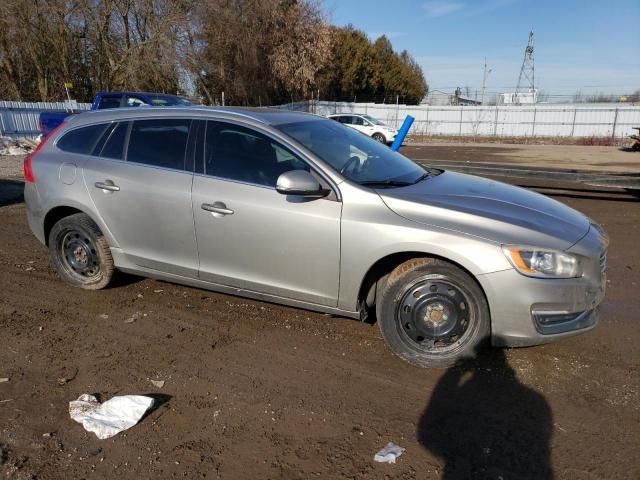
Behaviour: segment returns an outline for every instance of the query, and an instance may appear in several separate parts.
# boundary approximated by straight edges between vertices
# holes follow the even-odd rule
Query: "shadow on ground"
[[[519,382],[507,361],[504,350],[482,348],[475,359],[463,360],[447,370],[435,387],[429,403],[420,420],[417,433],[419,443],[444,463],[442,479],[550,479],[554,477],[550,459],[550,443],[552,432],[552,413],[549,405],[543,396]]]
[[[16,180],[0,179],[0,207],[2,207],[14,204],[23,202],[24,182]]]

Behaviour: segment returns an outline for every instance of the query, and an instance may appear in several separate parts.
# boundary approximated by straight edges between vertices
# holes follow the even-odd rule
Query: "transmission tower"
[[[528,43],[525,49],[524,57],[515,93],[516,101],[518,101],[518,94],[522,89],[526,88],[531,91],[535,90],[534,73],[534,55],[533,32],[530,30],[528,38]]]

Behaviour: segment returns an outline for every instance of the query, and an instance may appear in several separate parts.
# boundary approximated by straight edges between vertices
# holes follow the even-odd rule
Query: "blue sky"
[[[504,92],[514,88],[517,82],[529,31],[534,30],[536,86],[548,93],[569,95],[580,89],[584,93],[628,93],[640,88],[640,0],[535,1],[527,0],[322,0],[332,23],[342,26],[350,23],[373,38],[386,34],[396,50],[407,49],[421,65],[431,89],[453,90],[457,86],[481,90],[484,56],[491,70],[487,82],[487,92]]]

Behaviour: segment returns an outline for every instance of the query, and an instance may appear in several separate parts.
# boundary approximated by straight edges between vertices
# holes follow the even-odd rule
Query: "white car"
[[[365,114],[348,114],[339,114],[329,115],[328,117],[363,133],[371,137],[380,143],[391,144],[395,139],[398,131],[386,125],[378,119]]]

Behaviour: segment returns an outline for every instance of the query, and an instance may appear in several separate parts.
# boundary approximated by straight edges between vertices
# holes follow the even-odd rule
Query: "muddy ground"
[[[640,152],[609,146],[547,145],[485,144],[453,143],[444,143],[436,140],[428,143],[409,143],[402,148],[403,153],[415,159],[428,159],[513,165],[517,167],[526,166],[534,166],[538,168],[554,169],[555,168],[593,172],[640,173]]]
[[[7,168],[0,183],[0,377],[10,380],[0,384],[0,478],[32,479],[174,478],[277,479],[454,479],[477,478],[640,479],[640,295],[640,200],[628,193],[537,182],[536,188],[600,221],[610,234],[609,283],[601,323],[595,331],[553,344],[525,349],[486,350],[477,361],[446,370],[421,370],[400,361],[387,350],[375,325],[144,279],[125,277],[114,287],[100,292],[79,291],[63,284],[49,265],[46,249],[28,232],[19,184],[5,179],[14,176]],[[153,394],[160,405],[132,429],[107,440],[100,440],[69,419],[68,402],[83,393],[95,393],[104,400],[118,394]],[[373,454],[391,440],[407,449],[395,465],[373,463]],[[165,380],[164,388],[157,389],[150,380]],[[435,158],[446,159],[447,150],[440,150]]]

